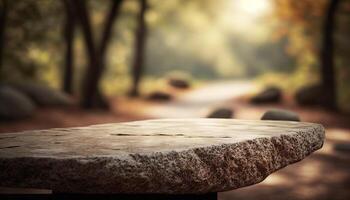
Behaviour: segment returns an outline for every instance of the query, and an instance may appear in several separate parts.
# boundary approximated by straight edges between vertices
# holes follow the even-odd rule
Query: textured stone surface
[[[256,121],[225,119],[163,119],[131,122],[125,123],[97,125],[87,127],[58,129],[0,134],[0,186],[7,187],[17,187],[48,188],[58,192],[126,193],[205,193],[229,190],[257,183],[261,181],[275,171],[289,164],[299,161],[314,151],[322,147],[324,138],[324,130],[321,125],[309,123],[280,121]]]

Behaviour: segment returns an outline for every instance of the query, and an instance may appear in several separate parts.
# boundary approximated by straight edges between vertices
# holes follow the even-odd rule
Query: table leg
[[[84,195],[76,194],[60,194],[54,193],[53,198],[54,199],[59,199],[57,200],[66,199],[94,199],[115,200],[217,200],[217,193],[197,194],[188,194],[178,195],[158,194],[113,194],[103,195],[105,194],[100,195],[92,194],[93,195],[83,194]]]

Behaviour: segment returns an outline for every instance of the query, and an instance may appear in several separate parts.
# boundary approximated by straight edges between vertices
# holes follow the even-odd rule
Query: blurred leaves
[[[327,0],[305,0],[301,1],[287,0],[172,0],[163,1],[150,0],[150,9],[146,16],[149,32],[146,44],[146,85],[174,71],[180,71],[196,79],[208,80],[226,78],[241,78],[254,77],[264,74],[263,79],[275,80],[270,74],[276,74],[276,82],[287,82],[295,88],[305,84],[318,81],[318,56],[321,24]],[[57,0],[18,0],[9,2],[9,12],[8,27],[6,33],[6,44],[2,79],[9,80],[15,80],[27,78],[45,82],[53,86],[59,86],[63,61],[63,41],[62,32],[64,12],[62,2]],[[136,17],[138,10],[137,0],[126,0],[123,5],[120,17],[114,27],[113,35],[107,59],[107,67],[103,77],[102,86],[108,94],[119,94],[129,86],[130,59],[133,54],[133,37],[136,26]],[[341,8],[337,18],[336,48],[339,92],[341,105],[350,101],[350,55],[350,0],[343,0]],[[95,31],[101,29],[104,14],[108,11],[108,4],[98,0],[89,0],[89,8],[92,14],[92,20]],[[80,82],[86,61],[80,33],[78,32],[75,42],[75,48],[77,73],[75,88]]]

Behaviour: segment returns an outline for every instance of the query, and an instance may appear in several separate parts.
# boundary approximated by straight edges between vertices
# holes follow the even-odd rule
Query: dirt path
[[[323,148],[302,161],[282,169],[271,175],[259,184],[252,186],[219,194],[219,200],[242,199],[246,200],[255,199],[295,199],[299,200],[309,199],[328,200],[326,199],[345,200],[350,199],[350,152],[341,152],[334,149],[335,145],[341,143],[350,143],[350,116],[328,112],[318,108],[303,108],[296,105],[287,97],[281,104],[255,106],[248,103],[240,97],[257,88],[253,83],[232,81],[212,84],[182,93],[173,102],[163,103],[151,103],[147,101],[122,98],[111,99],[113,111],[107,112],[84,111],[78,108],[54,108],[40,109],[31,119],[14,122],[0,122],[0,132],[8,132],[32,129],[38,129],[59,127],[82,126],[91,124],[138,120],[153,118],[178,118],[205,117],[211,109],[217,106],[231,107],[235,111],[234,118],[241,119],[259,119],[266,110],[272,108],[282,108],[292,110],[298,113],[303,121],[322,123],[326,129],[326,140]]]
[[[237,98],[248,93],[250,91],[254,90],[257,86],[251,82],[243,81],[225,81],[211,84],[203,87],[186,92],[179,96],[173,101],[167,103],[157,104],[152,104],[147,106],[142,110],[142,114],[147,115],[153,118],[186,118],[205,117],[210,110],[218,106],[225,105],[230,101],[235,98]]]

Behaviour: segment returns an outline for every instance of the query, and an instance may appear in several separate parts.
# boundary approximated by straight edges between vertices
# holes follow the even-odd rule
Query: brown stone
[[[322,147],[324,138],[324,129],[321,125],[301,122],[275,121],[256,121],[225,119],[162,119],[113,124],[96,125],[87,127],[53,129],[0,134],[0,187],[12,187],[45,188],[58,192],[93,193],[148,193],[181,194],[205,193],[231,190],[260,182],[273,172],[288,165],[301,160],[314,151]]]

